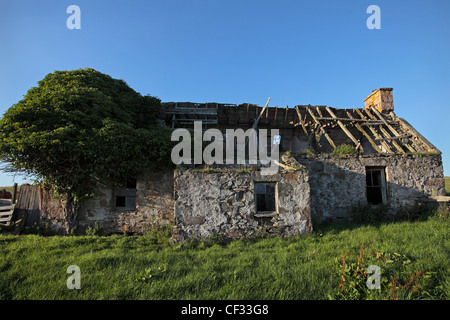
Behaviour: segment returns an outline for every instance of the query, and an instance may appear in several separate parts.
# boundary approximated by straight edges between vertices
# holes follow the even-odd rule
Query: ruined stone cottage
[[[392,88],[380,88],[372,92],[364,101],[364,108],[340,109],[324,106],[298,105],[293,108],[260,106],[251,104],[189,103],[163,102],[159,117],[160,124],[173,128],[187,128],[193,135],[194,121],[201,121],[201,130],[216,128],[223,132],[227,129],[279,129],[280,168],[275,175],[261,175],[261,164],[245,164],[179,165],[175,170],[149,171],[138,177],[130,177],[122,187],[98,190],[96,197],[83,203],[79,211],[77,225],[82,230],[97,222],[106,233],[129,231],[139,233],[151,225],[174,224],[174,240],[217,235],[233,238],[256,235],[260,231],[276,233],[289,236],[311,232],[313,223],[329,220],[347,220],[351,218],[352,209],[361,205],[377,206],[385,205],[391,214],[423,198],[445,194],[443,171],[440,151],[419,133],[405,120],[394,114]],[[52,209],[56,204],[50,201],[43,205],[42,219],[67,232],[68,225],[65,217]],[[237,141],[234,146],[246,148],[244,141]]]

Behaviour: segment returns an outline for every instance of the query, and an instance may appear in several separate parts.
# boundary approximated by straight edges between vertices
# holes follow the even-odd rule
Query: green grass
[[[446,193],[449,197],[450,195],[450,177],[445,177],[445,187]]]
[[[389,286],[392,276],[405,285],[417,271],[427,271],[427,276],[420,279],[418,292],[411,294],[405,293],[396,297],[408,299],[450,299],[449,255],[449,219],[432,217],[425,221],[358,226],[354,225],[335,225],[321,226],[312,234],[290,238],[270,237],[257,240],[238,240],[225,244],[216,241],[188,242],[184,246],[168,245],[168,237],[146,236],[58,236],[46,237],[35,235],[0,235],[0,299],[263,299],[318,299],[343,298],[338,289],[341,280],[339,258],[348,252],[347,265],[357,262],[362,244],[364,244],[364,264],[378,264],[382,270],[382,277],[387,286],[377,293],[376,298],[390,299]],[[81,270],[81,290],[69,290],[66,285],[67,277],[66,270],[69,265],[78,265]],[[377,252],[384,255],[396,253],[406,256],[409,262],[388,264],[376,259]],[[353,294],[344,298],[355,298]]]
[[[4,190],[4,188],[7,192],[11,192],[12,193],[13,191],[13,187],[11,186],[6,186],[4,187],[0,187],[0,190]]]
[[[356,155],[359,153],[357,148],[352,145],[345,144],[341,144],[333,150],[333,151],[329,154],[337,156],[352,155]]]

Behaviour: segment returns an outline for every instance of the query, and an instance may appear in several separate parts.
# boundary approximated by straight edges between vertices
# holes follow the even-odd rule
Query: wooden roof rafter
[[[395,140],[395,138],[399,139],[403,139],[401,134],[390,125],[384,118],[380,113],[379,111],[372,107],[371,109],[385,125],[394,135],[395,137],[391,139]],[[403,140],[403,145],[411,152],[416,152],[416,150],[409,145],[409,144],[404,141]]]
[[[379,139],[380,143],[386,151],[386,152],[391,153],[393,153],[389,145],[385,143],[381,137],[378,133],[373,126],[369,125],[367,126],[372,133],[375,138],[378,139]],[[362,118],[360,119],[368,120],[364,115],[359,109],[355,108],[354,111]]]
[[[295,106],[296,112],[298,116],[299,122],[300,123],[302,128],[306,135],[307,136],[309,136],[309,134],[306,128],[304,120],[303,120],[299,109],[298,106]]]
[[[334,149],[336,149],[336,145],[335,144],[322,125],[319,120],[318,121],[315,115],[314,116],[314,111],[312,111],[310,107],[306,107],[307,112],[309,113],[317,126],[322,134],[323,134],[329,143],[333,148]]]
[[[417,151],[415,152],[431,152],[440,153],[439,149],[438,149],[424,137],[411,126],[405,119],[398,117],[392,112],[391,111],[390,115],[392,119],[398,121],[398,122],[400,126],[404,131],[405,132],[412,135],[412,137],[410,140],[414,146],[415,146]]]
[[[383,140],[388,141],[390,141],[399,152],[399,153],[404,154],[406,153],[403,149],[395,140],[391,139],[392,137],[383,126],[383,124],[380,124],[378,127],[386,139]],[[371,113],[368,108],[365,108],[363,109],[366,113],[371,119],[376,120],[375,116],[371,114]],[[383,138],[378,138],[381,139]]]
[[[259,127],[276,127],[283,129],[299,127],[295,131],[299,130],[297,134],[318,138],[323,135],[332,149],[337,147],[336,142],[342,143],[342,139],[346,138],[352,141],[358,150],[363,154],[369,143],[372,147],[369,152],[400,154],[434,152],[439,153],[441,152],[403,119],[398,117],[392,112],[386,114],[372,107],[349,109],[340,109],[324,106],[298,105],[293,108],[285,107],[268,107],[268,102],[264,107],[247,103],[238,105],[234,104],[210,103],[171,102],[162,103],[162,108],[159,115],[159,120],[165,121],[165,124],[173,128],[179,127],[190,128],[194,121],[202,121],[205,130],[213,125],[240,126],[244,125],[250,127],[256,123]],[[345,136],[338,132],[342,130]],[[360,140],[363,136],[364,143]],[[339,136],[334,136],[337,132]]]
[[[356,123],[355,121],[354,125],[366,138],[372,146],[377,153],[383,153],[382,151],[375,142],[370,136],[357,121]],[[349,119],[354,120],[358,120],[354,118],[353,117],[349,111],[346,111],[347,115],[348,115]]]
[[[332,110],[328,107],[326,107],[326,109],[333,119],[335,119],[340,127],[344,132],[355,144],[356,148],[360,150],[362,154],[364,151],[364,150],[361,144],[346,127],[341,121],[342,120],[338,120],[336,116]]]

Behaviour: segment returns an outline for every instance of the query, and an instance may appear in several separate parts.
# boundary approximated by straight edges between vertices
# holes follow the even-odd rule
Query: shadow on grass
[[[406,222],[417,222],[426,221],[431,218],[442,219],[443,221],[449,219],[450,207],[433,203],[424,206],[422,205],[418,205],[408,209],[400,209],[396,215],[388,215],[386,214],[378,215],[376,220],[370,219],[364,219],[364,215],[373,216],[367,209],[360,211],[361,215],[356,218],[357,222],[345,221],[340,222],[332,221],[328,221],[314,224],[313,233],[319,234],[336,233],[344,231],[350,231],[365,226],[371,226],[377,228],[385,225]]]

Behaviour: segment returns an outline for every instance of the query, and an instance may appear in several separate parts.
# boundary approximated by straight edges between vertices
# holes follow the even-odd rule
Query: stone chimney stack
[[[393,88],[380,88],[372,91],[371,95],[364,99],[365,104],[365,108],[369,108],[372,106],[376,108],[379,112],[384,113],[388,113],[394,110],[393,101],[393,97],[392,92]]]

